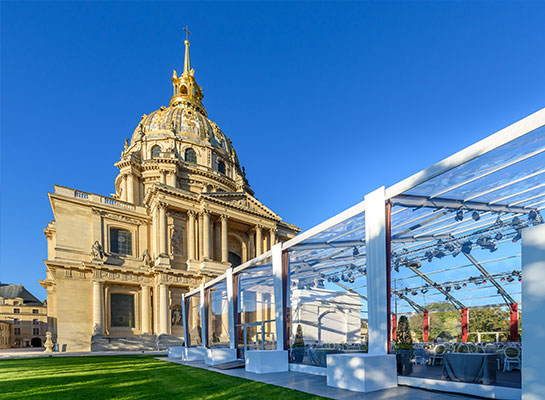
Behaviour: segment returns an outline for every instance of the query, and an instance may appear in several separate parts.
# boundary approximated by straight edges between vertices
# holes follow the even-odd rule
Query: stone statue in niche
[[[152,266],[152,260],[147,249],[146,248],[142,254],[142,261],[145,266],[150,267]]]
[[[104,253],[102,245],[100,244],[98,240],[93,243],[91,251],[91,255],[93,256],[93,260],[103,260],[104,258]]]
[[[184,251],[183,250],[183,233],[182,229],[174,227],[172,227],[171,230],[171,252],[172,254],[176,254],[183,255]]]
[[[181,308],[177,307],[171,310],[171,325],[174,326],[181,326],[182,324],[182,315]]]

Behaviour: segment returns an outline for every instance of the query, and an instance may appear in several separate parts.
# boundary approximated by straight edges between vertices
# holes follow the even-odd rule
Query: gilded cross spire
[[[183,30],[186,32],[186,40],[184,41],[185,47],[184,68],[183,73],[185,74],[189,74],[193,75],[191,67],[190,58],[189,48],[190,44],[188,38],[189,40],[189,36],[191,33],[188,29],[187,25]]]
[[[204,114],[206,117],[206,111],[202,103],[203,95],[202,90],[196,82],[194,75],[194,71],[191,67],[189,49],[190,44],[188,39],[191,33],[187,27],[182,29],[186,32],[186,38],[184,42],[185,46],[185,53],[183,73],[178,76],[175,70],[171,79],[173,84],[173,95],[169,103],[169,106],[188,106],[193,107]]]

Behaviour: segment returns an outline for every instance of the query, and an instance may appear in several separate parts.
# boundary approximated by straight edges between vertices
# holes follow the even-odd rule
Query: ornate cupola
[[[175,70],[172,77],[173,93],[168,107],[163,106],[147,115],[143,115],[130,140],[126,140],[120,161],[115,164],[121,170],[115,181],[116,198],[130,203],[143,204],[145,194],[156,184],[162,184],[194,194],[218,192],[230,193],[243,192],[253,196],[254,192],[250,187],[231,141],[214,121],[209,119],[206,109],[202,103],[203,97],[202,90],[195,80],[195,71],[191,67],[189,49],[190,43],[186,36],[183,72],[179,77]]]
[[[168,106],[173,107],[185,104],[193,106],[200,112],[207,116],[206,110],[202,103],[203,95],[202,90],[196,82],[194,75],[195,70],[191,68],[189,48],[190,44],[187,38],[184,43],[185,45],[184,69],[182,75],[178,77],[175,69],[172,76],[173,90],[173,95]]]

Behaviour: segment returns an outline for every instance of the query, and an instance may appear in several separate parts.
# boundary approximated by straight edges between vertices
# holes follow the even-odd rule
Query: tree
[[[413,342],[411,335],[408,318],[405,316],[401,316],[399,319],[397,327],[397,343],[400,344],[412,344]]]

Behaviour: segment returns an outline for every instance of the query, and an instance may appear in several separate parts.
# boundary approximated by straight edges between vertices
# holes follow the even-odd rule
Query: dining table
[[[453,381],[471,383],[494,384],[496,381],[496,364],[497,354],[491,353],[445,353],[443,359],[443,379],[448,379]]]

